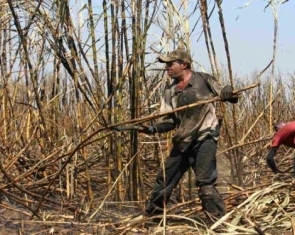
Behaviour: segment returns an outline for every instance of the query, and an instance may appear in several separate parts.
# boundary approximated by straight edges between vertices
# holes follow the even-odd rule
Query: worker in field
[[[203,210],[209,219],[214,221],[225,214],[225,206],[222,197],[214,186],[218,176],[216,166],[216,157],[217,143],[219,136],[220,124],[215,112],[215,107],[213,103],[207,103],[170,114],[159,119],[155,125],[149,126],[140,126],[137,131],[147,134],[164,133],[176,129],[175,135],[172,138],[173,146],[169,156],[164,164],[164,169],[161,169],[156,178],[149,204],[146,210],[146,216],[158,215],[162,213],[164,208],[170,197],[173,190],[177,185],[186,171],[190,168],[194,171],[195,177],[195,183],[199,190],[198,194],[201,201]],[[173,81],[164,91],[161,101],[160,111],[161,113],[173,110],[177,108],[214,97],[219,96],[222,102],[238,103],[238,97],[233,94],[233,88],[229,85],[221,86],[215,77],[209,74],[201,72],[196,72],[192,70],[192,59],[189,53],[180,48],[171,52],[166,56],[162,56],[158,57],[158,62],[166,64],[166,71]]]
[[[267,163],[271,170],[276,174],[281,172],[277,167],[274,158],[277,152],[278,148],[282,145],[292,148],[295,148],[295,121],[294,121],[286,123],[284,122],[279,122],[279,123],[275,125],[275,133],[273,137],[272,141],[267,157]],[[294,186],[295,182],[295,160],[294,158],[293,169],[293,181],[292,183]]]

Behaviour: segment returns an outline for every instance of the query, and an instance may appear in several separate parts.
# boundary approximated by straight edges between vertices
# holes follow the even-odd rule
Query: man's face
[[[171,62],[167,62],[166,64],[166,68],[168,75],[172,78],[181,78],[186,67],[186,64],[179,61],[175,61]]]

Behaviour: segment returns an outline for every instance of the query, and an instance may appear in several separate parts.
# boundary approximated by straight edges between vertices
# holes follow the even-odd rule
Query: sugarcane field
[[[58,0],[23,1],[0,0],[0,231],[0,235],[170,235],[187,234],[216,235],[295,235],[295,71],[294,30],[291,26],[295,2],[287,0],[244,0],[240,1],[202,0],[104,0],[98,1]]]

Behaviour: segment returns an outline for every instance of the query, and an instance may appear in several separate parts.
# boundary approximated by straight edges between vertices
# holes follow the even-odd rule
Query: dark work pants
[[[146,213],[150,215],[160,213],[164,206],[168,201],[174,188],[175,188],[187,170],[191,167],[195,174],[196,180],[196,184],[200,189],[203,186],[209,186],[213,188],[212,199],[212,203],[216,202],[216,208],[220,211],[220,215],[224,215],[224,205],[223,200],[213,185],[217,178],[216,161],[217,142],[211,136],[200,142],[194,142],[185,152],[181,152],[175,147],[172,148],[171,152],[164,165],[164,172],[162,168],[157,176],[148,208],[147,207]],[[204,202],[203,201],[202,206],[205,211]]]

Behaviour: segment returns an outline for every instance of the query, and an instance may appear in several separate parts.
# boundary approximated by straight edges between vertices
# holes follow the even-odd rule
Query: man
[[[295,148],[295,121],[294,121],[286,123],[282,122],[278,123],[275,127],[276,132],[272,140],[272,141],[269,152],[267,156],[267,163],[271,170],[276,174],[281,172],[276,166],[274,158],[277,152],[278,148],[282,145],[284,145],[291,148]],[[293,169],[293,181],[292,183],[294,186],[295,182],[295,160],[294,158]]]
[[[215,113],[215,108],[213,103],[209,103],[180,111],[163,117],[153,126],[141,126],[138,131],[142,133],[151,134],[167,132],[177,128],[176,132],[172,140],[173,146],[171,152],[164,165],[164,173],[162,169],[157,176],[149,204],[146,210],[146,214],[150,216],[162,213],[164,207],[168,201],[174,188],[175,188],[186,171],[191,167],[195,173],[196,185],[199,189],[199,197],[202,203],[202,208],[208,218],[213,219],[219,218],[225,214],[225,206],[222,198],[214,185],[217,179],[216,160],[217,141],[219,136],[219,123]],[[191,71],[191,66],[192,60],[190,55],[181,49],[177,49],[166,56],[160,56],[157,60],[161,63],[166,63],[167,74],[173,79],[173,83],[165,89],[161,102],[160,112],[170,111],[179,107],[218,96],[225,102],[238,103],[238,98],[233,93],[233,88],[229,85],[221,87],[216,78],[206,73],[197,72]]]

